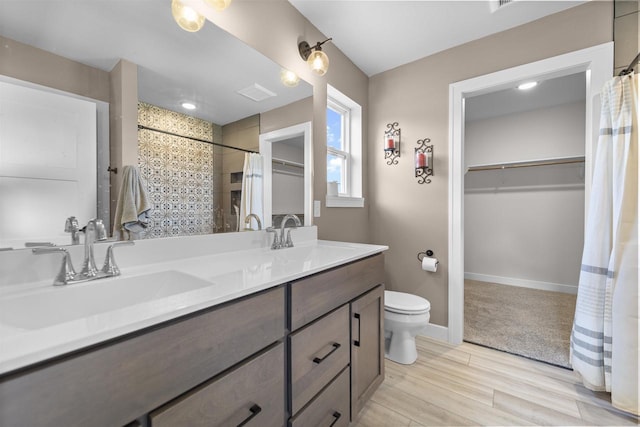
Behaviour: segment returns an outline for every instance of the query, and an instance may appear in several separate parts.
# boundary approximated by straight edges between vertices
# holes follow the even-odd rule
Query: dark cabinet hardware
[[[358,338],[356,341],[354,338],[354,342],[353,344],[358,347],[360,346],[361,329],[360,326],[361,322],[360,321],[360,314],[358,313],[354,313],[354,318],[358,320]]]
[[[262,411],[262,409],[259,405],[255,404],[250,408],[251,415],[241,422],[237,427],[241,427],[246,425],[248,423]]]
[[[338,343],[333,343],[332,346],[333,347],[330,351],[330,352],[325,355],[325,356],[321,358],[315,357],[313,360],[314,363],[319,364],[327,358],[339,348],[340,348],[341,345]]]
[[[334,419],[335,420],[331,423],[329,427],[333,427],[337,422],[340,418],[341,417],[341,413],[336,411],[336,412],[333,413],[332,416]]]

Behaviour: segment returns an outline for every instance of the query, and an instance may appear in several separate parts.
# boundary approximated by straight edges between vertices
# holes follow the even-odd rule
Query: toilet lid
[[[385,291],[385,310],[401,314],[422,314],[430,311],[430,301],[416,295],[401,292],[391,291]]]

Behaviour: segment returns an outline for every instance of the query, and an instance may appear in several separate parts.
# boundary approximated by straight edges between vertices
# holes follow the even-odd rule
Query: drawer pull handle
[[[250,408],[251,415],[241,422],[237,427],[241,427],[246,425],[248,423],[256,416],[260,413],[262,409],[259,405],[255,404]]]
[[[332,346],[333,347],[330,352],[325,355],[325,356],[321,358],[315,357],[313,360],[314,363],[319,364],[322,362],[338,349],[341,345],[338,343],[333,343]]]
[[[334,420],[330,425],[329,427],[333,427],[337,422],[340,418],[341,417],[341,413],[336,411],[332,414],[332,416],[334,419]]]
[[[358,320],[358,338],[356,341],[355,338],[353,344],[357,347],[361,346],[360,345],[361,331],[361,327],[360,314],[358,313],[354,313],[354,318]]]

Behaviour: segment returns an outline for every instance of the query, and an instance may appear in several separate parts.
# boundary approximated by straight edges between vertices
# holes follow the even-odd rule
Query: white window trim
[[[327,147],[327,153],[336,153],[342,155],[346,154],[346,173],[348,177],[345,187],[346,193],[341,193],[337,196],[326,196],[326,207],[351,207],[360,208],[364,207],[364,199],[362,195],[363,166],[362,157],[362,107],[354,101],[330,85],[327,85],[327,106],[338,111],[343,110],[348,113],[348,121],[344,127],[345,132],[348,132],[348,140],[347,154],[342,151]]]

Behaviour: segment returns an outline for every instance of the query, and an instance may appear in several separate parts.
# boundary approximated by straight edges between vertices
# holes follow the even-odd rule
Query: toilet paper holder
[[[420,261],[418,262],[422,262],[423,258],[426,257],[432,257],[434,254],[435,253],[431,250],[427,250],[423,252],[419,252],[417,255],[417,259]],[[422,258],[420,257],[422,254]]]

